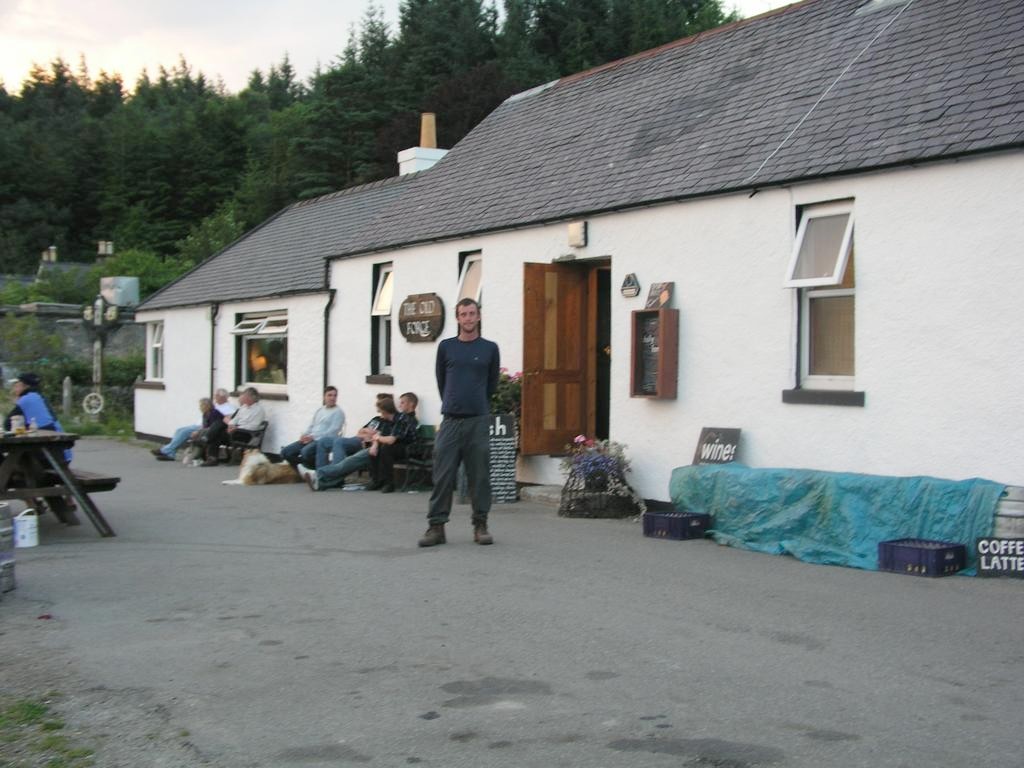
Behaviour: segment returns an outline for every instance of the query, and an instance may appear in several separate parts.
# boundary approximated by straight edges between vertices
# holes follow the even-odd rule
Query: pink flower
[[[575,437],[573,441],[574,445],[579,445],[587,443],[587,439],[585,435],[580,434]]]

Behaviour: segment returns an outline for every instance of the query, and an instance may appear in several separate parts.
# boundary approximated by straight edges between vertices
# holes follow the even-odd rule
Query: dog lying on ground
[[[273,464],[266,455],[257,449],[248,449],[243,455],[238,480],[223,481],[223,484],[242,485],[283,484],[302,482],[302,478],[291,465],[286,462]]]

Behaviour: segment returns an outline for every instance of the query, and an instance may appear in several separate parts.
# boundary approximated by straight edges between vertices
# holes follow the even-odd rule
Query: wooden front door
[[[586,433],[593,419],[590,389],[590,358],[588,353],[589,271],[576,265],[528,263],[524,265],[524,315],[521,450],[524,455],[561,454],[576,435]]]

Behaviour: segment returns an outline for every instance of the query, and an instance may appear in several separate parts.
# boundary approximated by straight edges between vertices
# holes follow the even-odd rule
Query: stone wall
[[[0,315],[14,314],[19,317],[33,314],[37,319],[41,330],[49,334],[57,334],[63,342],[63,353],[72,358],[86,360],[92,362],[92,339],[86,331],[82,317],[82,308],[77,305],[41,303],[19,305],[0,305]],[[122,323],[108,333],[105,346],[105,357],[120,357],[145,354],[145,326],[135,323],[133,309],[120,309]],[[2,341],[0,338],[0,360],[3,356]]]

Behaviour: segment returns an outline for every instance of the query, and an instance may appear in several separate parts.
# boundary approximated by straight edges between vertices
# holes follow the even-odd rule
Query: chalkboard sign
[[[493,503],[512,503],[518,501],[518,488],[516,480],[516,455],[517,441],[515,417],[507,414],[492,414],[490,429],[490,480]]]
[[[1024,539],[989,538],[977,538],[976,549],[978,560],[977,575],[989,577],[1000,576],[1024,578]]]
[[[741,430],[737,428],[702,428],[698,443],[693,460],[693,464],[721,464],[733,462],[736,458]]]
[[[434,293],[410,295],[403,300],[399,312],[398,321],[400,334],[409,342],[432,342],[441,334],[444,324],[444,306],[442,300]]]

